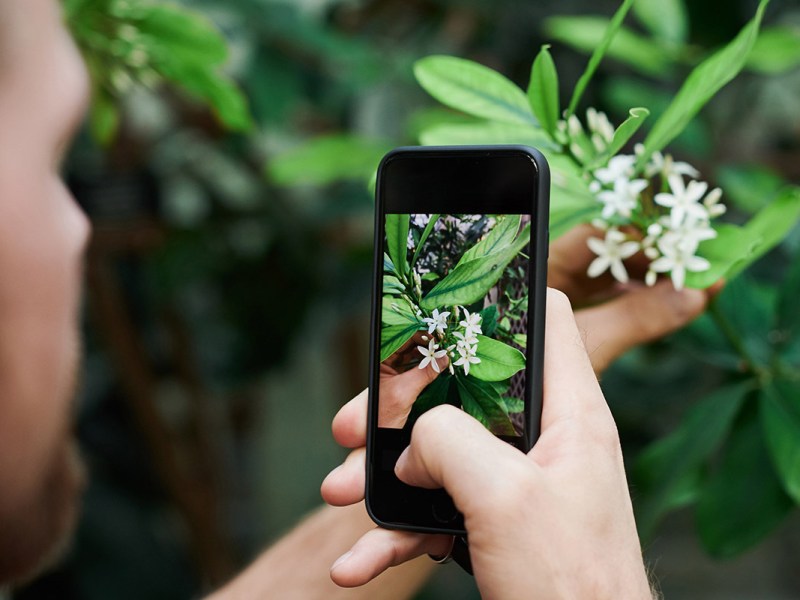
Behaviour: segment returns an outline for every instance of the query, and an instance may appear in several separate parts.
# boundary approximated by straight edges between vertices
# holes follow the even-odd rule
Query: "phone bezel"
[[[391,151],[381,161],[377,174],[370,354],[369,407],[367,424],[366,508],[371,518],[381,527],[430,533],[465,534],[461,517],[451,525],[430,524],[430,519],[419,519],[421,512],[433,513],[432,504],[450,497],[442,490],[407,493],[414,498],[406,520],[388,519],[381,517],[381,503],[386,504],[375,485],[380,476],[393,477],[384,470],[377,472],[377,397],[379,381],[379,362],[385,214],[395,213],[490,214],[532,214],[530,244],[527,385],[529,401],[526,411],[526,429],[521,450],[531,449],[540,431],[545,308],[550,176],[547,161],[537,149],[521,145],[484,146],[401,147]],[[403,168],[396,176],[389,173],[393,168],[397,172],[398,165]],[[445,194],[435,190],[447,187]]]

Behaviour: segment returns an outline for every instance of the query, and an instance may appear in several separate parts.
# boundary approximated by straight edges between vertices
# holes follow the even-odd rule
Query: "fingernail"
[[[348,561],[352,554],[352,551],[349,551],[339,557],[333,564],[330,569],[330,571],[334,571],[338,567]]]

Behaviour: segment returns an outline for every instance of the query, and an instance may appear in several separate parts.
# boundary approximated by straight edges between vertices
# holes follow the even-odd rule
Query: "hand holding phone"
[[[492,433],[520,450],[528,451],[539,433],[545,277],[546,271],[549,176],[546,160],[534,149],[516,146],[493,147],[401,148],[386,155],[379,168],[376,192],[376,232],[366,498],[369,514],[380,526],[430,532],[464,533],[463,519],[446,492],[407,486],[394,475],[394,462],[409,442],[414,423],[425,412],[444,403],[456,406],[477,420]]]

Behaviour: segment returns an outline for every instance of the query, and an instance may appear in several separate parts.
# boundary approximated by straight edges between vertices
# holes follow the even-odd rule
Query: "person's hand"
[[[382,363],[379,370],[380,392],[378,427],[401,429],[405,425],[414,403],[423,390],[447,367],[449,360],[446,355],[436,360],[439,370],[435,369],[432,362],[423,368],[418,368],[422,355],[417,351],[417,346],[426,346],[428,338],[422,332],[418,332],[396,352]]]
[[[639,546],[616,428],[584,348],[567,298],[551,289],[548,298],[544,375],[544,394],[541,438],[527,455],[494,437],[472,417],[451,406],[440,406],[425,413],[415,424],[410,444],[396,464],[396,475],[408,484],[428,488],[444,487],[464,515],[474,573],[483,598],[557,597],[596,598],[650,598],[650,592]],[[364,535],[332,570],[332,579],[341,585],[363,584],[389,566],[422,553],[445,553],[449,542],[441,536],[426,536],[376,529]],[[351,445],[360,442],[358,433],[337,417],[337,439]]]
[[[576,310],[575,317],[595,371],[599,375],[617,358],[632,347],[660,338],[686,325],[702,313],[711,297],[722,289],[722,281],[705,290],[687,289],[676,291],[669,280],[661,280],[651,288],[640,283],[648,264],[646,258],[641,253],[627,260],[626,264],[632,277],[639,280],[621,285],[608,273],[596,278],[589,278],[586,271],[595,256],[585,242],[592,236],[602,237],[602,232],[588,225],[579,225],[560,237],[551,244],[548,265],[548,286],[564,292]]]

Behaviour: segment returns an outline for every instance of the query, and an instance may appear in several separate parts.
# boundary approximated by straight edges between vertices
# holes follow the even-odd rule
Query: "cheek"
[[[88,232],[88,224],[63,187],[53,175],[38,178],[18,176],[18,186],[3,186],[2,192],[14,191],[13,195],[0,195],[0,333],[0,488],[15,490],[20,500],[32,489],[66,434],[70,415],[69,403],[74,380],[78,345],[77,322],[81,284],[82,256]]]

